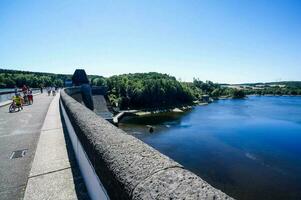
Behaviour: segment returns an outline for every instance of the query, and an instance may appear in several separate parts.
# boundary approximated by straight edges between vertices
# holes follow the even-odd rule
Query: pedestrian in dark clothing
[[[16,96],[18,92],[18,90],[17,85],[16,87],[15,85],[14,92]]]

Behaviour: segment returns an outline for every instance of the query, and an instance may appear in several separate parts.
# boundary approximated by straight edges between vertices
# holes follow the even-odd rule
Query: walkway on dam
[[[23,111],[12,113],[8,112],[8,105],[0,108],[0,199],[30,199],[88,199],[85,187],[73,155],[73,151],[68,138],[64,131],[64,123],[61,121],[59,107],[59,95],[54,97],[44,94],[34,96],[34,104],[29,106],[24,106]]]
[[[43,94],[34,96],[34,103],[29,106],[24,106],[24,110],[14,113],[8,113],[9,104],[0,108],[0,199],[21,199],[23,195],[34,155],[42,126],[49,106],[53,98],[52,96],[46,96],[46,94]],[[23,152],[24,157],[18,158],[13,158],[22,155]],[[19,151],[20,152],[12,153],[15,151]]]

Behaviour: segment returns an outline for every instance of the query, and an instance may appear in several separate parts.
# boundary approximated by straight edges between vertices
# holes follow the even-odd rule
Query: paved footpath
[[[33,105],[25,106],[22,111],[14,113],[8,113],[8,106],[10,105],[0,107],[0,199],[10,200],[11,199],[22,199],[24,194],[25,187],[27,182],[33,159],[36,149],[37,143],[46,114],[53,97],[45,94],[34,96],[34,101]],[[18,150],[26,150],[14,153],[13,152]],[[20,158],[13,158],[18,157]]]
[[[41,132],[29,177],[24,197],[24,200],[39,200],[43,199],[52,200],[87,200],[89,199],[85,185],[77,164],[71,142],[65,130],[64,124],[61,119],[59,107],[59,93],[51,103],[48,110]]]

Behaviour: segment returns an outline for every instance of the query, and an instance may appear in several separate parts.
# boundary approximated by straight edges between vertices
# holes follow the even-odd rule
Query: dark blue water
[[[238,199],[301,199],[301,97],[258,97],[252,96],[245,100],[220,100],[206,106],[198,106],[188,112],[182,114],[168,113],[154,116],[127,118],[121,123],[120,127],[152,146],[164,154],[169,156],[189,169],[217,188]],[[153,125],[155,129],[154,133],[148,133],[147,124]]]

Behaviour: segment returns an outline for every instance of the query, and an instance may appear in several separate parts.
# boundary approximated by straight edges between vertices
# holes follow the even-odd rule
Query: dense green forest
[[[109,99],[113,104],[117,105],[121,108],[145,108],[170,106],[174,105],[190,103],[194,100],[194,95],[193,91],[187,84],[181,83],[175,79],[175,78],[165,74],[153,73],[144,73],[128,74],[110,77],[106,80],[106,84],[108,88],[109,94]]]
[[[221,86],[210,81],[203,82],[196,79],[192,82],[180,82],[174,77],[164,74],[154,72],[144,73],[126,74],[114,76],[99,81],[104,85],[108,87],[108,98],[112,105],[118,106],[122,109],[135,108],[153,108],[174,106],[179,105],[190,104],[196,101],[208,101],[208,98],[204,99],[204,95],[214,98],[217,98],[221,96],[225,96],[237,98],[242,98],[245,96],[243,91],[241,90],[226,88],[222,88]]]

